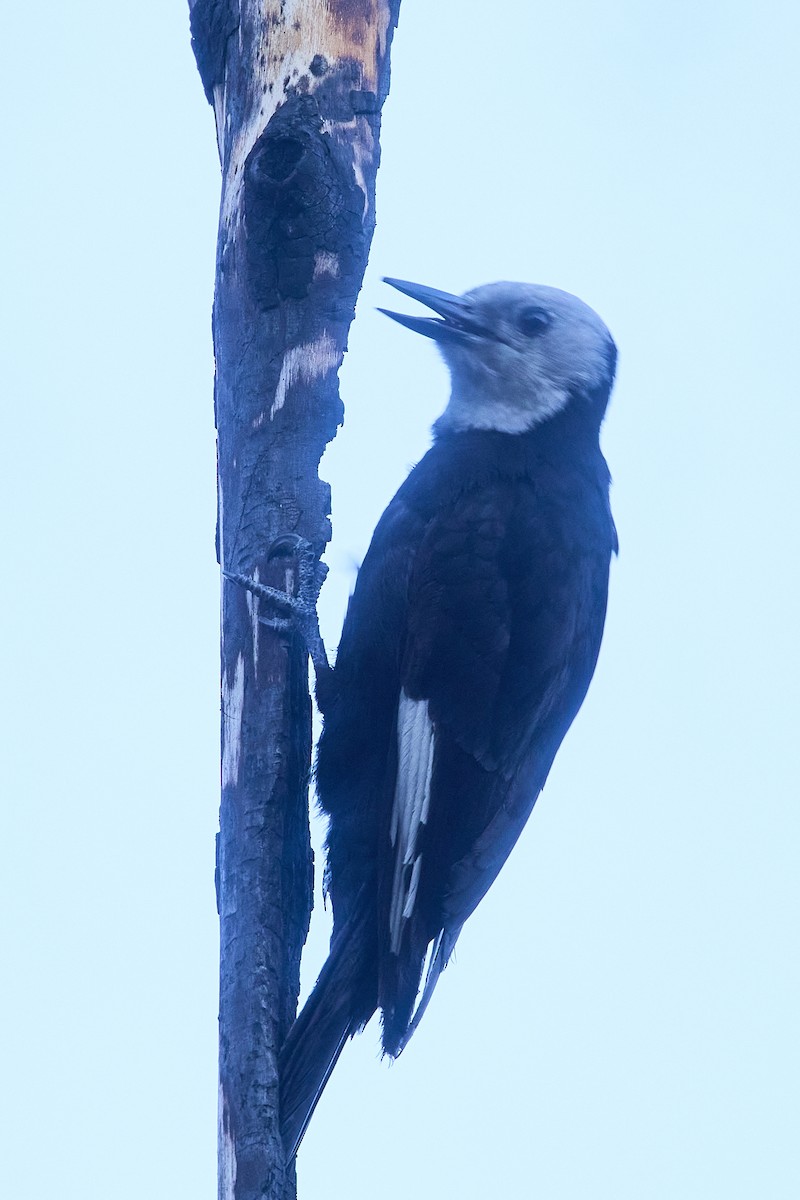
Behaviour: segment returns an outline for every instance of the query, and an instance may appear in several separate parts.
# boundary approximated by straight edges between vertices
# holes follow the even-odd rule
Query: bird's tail
[[[459,926],[454,929],[441,929],[435,939],[428,946],[424,959],[412,957],[413,969],[407,972],[405,978],[399,977],[393,979],[396,1000],[392,1004],[380,997],[383,1016],[383,1046],[385,1052],[395,1059],[404,1050],[418,1026],[430,1001],[439,978],[449,961],[461,930]]]
[[[356,919],[334,937],[329,956],[306,1003],[291,1028],[279,1056],[281,1132],[287,1163],[294,1157],[319,1099],[348,1037],[356,1033],[370,1018],[376,1007],[376,974],[374,951],[365,935],[367,922]]]

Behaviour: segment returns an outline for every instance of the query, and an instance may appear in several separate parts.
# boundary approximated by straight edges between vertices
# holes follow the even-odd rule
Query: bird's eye
[[[517,325],[520,331],[527,336],[532,337],[539,335],[545,331],[550,323],[550,316],[546,311],[538,307],[530,306],[521,310],[517,319]]]

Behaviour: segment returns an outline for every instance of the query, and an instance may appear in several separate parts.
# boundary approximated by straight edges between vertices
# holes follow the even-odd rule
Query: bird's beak
[[[439,341],[467,341],[471,332],[476,333],[480,332],[475,322],[470,303],[460,297],[425,286],[393,278],[384,277],[384,282],[438,313],[443,319],[410,316],[381,308],[377,310],[410,329]]]

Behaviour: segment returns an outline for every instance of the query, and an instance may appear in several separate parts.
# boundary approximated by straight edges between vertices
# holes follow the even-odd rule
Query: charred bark
[[[389,49],[400,0],[190,0],[192,39],[203,86],[215,112],[222,182],[213,321],[216,423],[218,434],[218,558],[223,569],[289,590],[294,586],[284,558],[269,559],[272,540],[286,533],[298,533],[321,555],[329,536],[329,489],[318,477],[319,460],[343,418],[337,378],[373,232],[380,113],[388,88]],[[299,985],[299,961],[310,918],[312,869],[307,804],[311,738],[306,652],[298,642],[259,625],[258,599],[227,580],[222,590],[222,794],[217,864],[217,894],[221,928],[219,1193],[221,1200],[287,1200],[295,1194],[293,1169],[284,1170],[278,1127],[277,1052],[295,1015]]]

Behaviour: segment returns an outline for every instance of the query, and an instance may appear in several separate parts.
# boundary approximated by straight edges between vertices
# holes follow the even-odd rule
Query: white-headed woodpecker
[[[616,347],[602,320],[578,298],[554,288],[513,283],[490,283],[459,297],[397,280],[385,281],[437,313],[439,319],[387,314],[436,341],[451,372],[450,402],[434,426],[434,444],[397,492],[377,526],[349,605],[335,666],[317,686],[325,721],[317,752],[316,778],[319,803],[329,819],[327,881],[335,918],[329,958],[281,1053],[281,1121],[287,1157],[293,1156],[344,1042],[381,1009],[383,1050],[397,1056],[415,1029],[466,921],[495,878],[517,840],[586,692],[596,664],[604,624],[610,560],[617,544],[608,498],[610,477],[598,439],[615,372]]]

